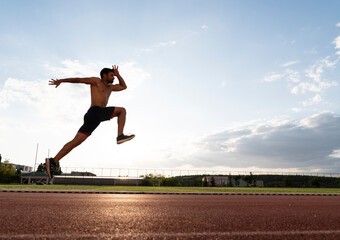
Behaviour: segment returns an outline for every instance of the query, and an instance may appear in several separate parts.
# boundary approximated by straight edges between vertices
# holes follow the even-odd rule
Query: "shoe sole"
[[[132,136],[132,137],[118,141],[117,140],[117,144],[121,144],[128,141],[132,140],[135,136]]]
[[[48,175],[49,179],[51,179],[50,166],[50,162],[48,158],[45,159],[46,171]]]

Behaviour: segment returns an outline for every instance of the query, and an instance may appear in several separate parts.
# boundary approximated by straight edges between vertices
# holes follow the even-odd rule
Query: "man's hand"
[[[118,76],[117,77],[120,75],[118,70],[118,66],[114,65],[112,65],[112,68],[114,72],[114,76]]]
[[[121,91],[126,89],[127,88],[126,84],[124,80],[120,75],[118,70],[118,66],[114,65],[112,65],[112,68],[114,72],[114,76],[116,76],[118,78],[119,84],[112,85],[111,88],[112,91]]]
[[[55,85],[56,87],[56,88],[60,85],[61,81],[57,79],[52,79],[49,81],[49,85]]]

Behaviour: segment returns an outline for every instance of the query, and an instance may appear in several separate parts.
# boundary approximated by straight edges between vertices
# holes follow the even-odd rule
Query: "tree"
[[[40,163],[38,167],[36,172],[46,172],[46,164],[44,163]],[[55,172],[54,170],[54,175],[61,175],[62,173],[61,168],[59,162],[56,165]]]
[[[20,182],[20,176],[19,171],[17,174],[15,170],[15,169],[9,162],[9,160],[5,160],[4,163],[1,164],[0,169],[0,182],[5,183],[11,183]]]
[[[312,187],[316,187],[316,188],[320,187],[320,185],[319,181],[317,177],[313,177],[310,181],[311,188]]]
[[[283,179],[284,186],[287,187],[292,187],[292,182],[289,178],[288,176],[285,176]]]
[[[159,186],[160,184],[160,179],[165,177],[161,175],[157,175],[149,174],[145,176],[141,176],[145,178],[144,179],[142,183],[143,186]]]
[[[44,163],[45,164],[41,163],[40,163],[38,167],[36,172],[46,172],[46,164]]]
[[[231,174],[229,174],[227,183],[227,187],[232,187],[232,178]]]
[[[336,187],[340,187],[340,178],[337,178],[335,181],[335,183]]]
[[[198,177],[194,179],[193,186],[200,187],[202,186],[202,178],[200,177]]]
[[[240,179],[244,178],[240,176],[242,175],[237,175],[239,176],[234,176],[234,179],[235,187],[239,187],[240,183]]]
[[[211,180],[211,186],[214,187],[216,186],[216,183],[214,177],[212,177]]]
[[[208,187],[208,182],[207,177],[204,177],[203,183],[203,187]]]
[[[160,181],[160,185],[163,186],[181,186],[181,185],[178,179],[174,177],[170,177],[172,178],[162,178]]]
[[[242,180],[244,180],[247,184],[247,186],[250,186],[252,184],[253,180],[253,175],[251,171],[249,175],[246,175],[242,176]]]
[[[1,167],[1,163],[2,157],[0,153],[0,155],[0,165]]]

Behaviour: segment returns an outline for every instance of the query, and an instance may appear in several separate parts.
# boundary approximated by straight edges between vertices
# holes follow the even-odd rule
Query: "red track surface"
[[[336,196],[223,196],[155,195],[137,195],[133,194],[123,195],[46,193],[12,193],[0,192],[0,239],[319,239],[340,239],[340,198]]]

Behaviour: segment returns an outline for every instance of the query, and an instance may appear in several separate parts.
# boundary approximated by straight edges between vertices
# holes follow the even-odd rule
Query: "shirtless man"
[[[50,179],[53,178],[54,171],[58,162],[73,149],[86,140],[102,121],[110,120],[115,117],[118,117],[118,130],[117,145],[135,138],[135,135],[124,135],[123,133],[126,117],[126,112],[125,108],[119,107],[106,107],[111,93],[113,91],[121,91],[127,88],[124,79],[119,75],[118,66],[113,65],[112,69],[106,68],[102,69],[100,73],[101,78],[94,77],[86,78],[74,78],[58,79],[49,81],[49,85],[55,85],[56,89],[61,83],[80,83],[89,84],[91,89],[91,106],[84,117],[84,123],[79,130],[73,140],[64,145],[63,147],[54,158],[46,158],[45,160],[47,173]],[[112,84],[115,76],[118,78],[119,84]]]

